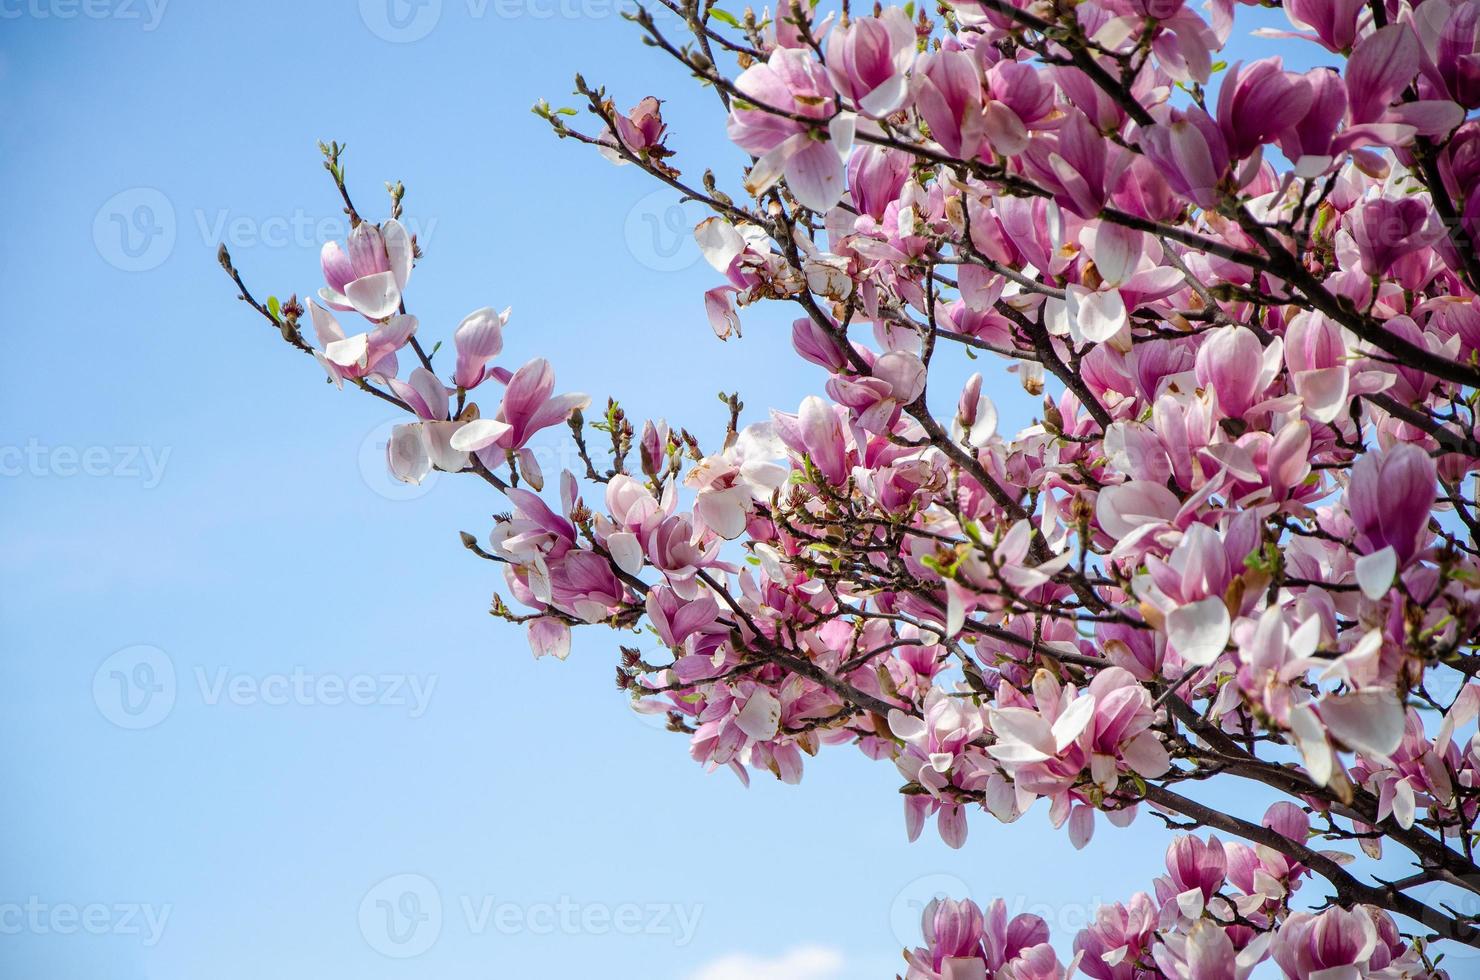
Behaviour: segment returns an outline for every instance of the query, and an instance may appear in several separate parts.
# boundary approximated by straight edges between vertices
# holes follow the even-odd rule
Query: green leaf
[[[279,299],[275,296],[269,296],[267,302],[267,307],[272,316],[275,320],[280,319],[281,307]]]
[[[723,9],[716,7],[711,7],[709,11],[710,16],[734,28],[739,28],[741,25],[736,17]]]

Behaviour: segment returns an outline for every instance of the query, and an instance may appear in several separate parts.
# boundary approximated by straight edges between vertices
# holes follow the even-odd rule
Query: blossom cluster
[[[1471,846],[1480,809],[1480,524],[1480,305],[1480,4],[1473,0],[1286,0],[1281,44],[1318,45],[1330,66],[1290,72],[1278,56],[1227,66],[1218,56],[1236,33],[1239,3],[1213,0],[1204,14],[1178,0],[948,0],[938,13],[881,6],[864,15],[797,4],[741,18],[693,0],[658,0],[683,15],[693,37],[675,42],[644,9],[633,18],[649,44],[680,62],[720,98],[730,138],[750,159],[729,192],[712,173],[688,183],[656,96],[622,114],[603,89],[576,82],[599,129],[588,135],[542,102],[556,135],[590,145],[713,210],[694,235],[718,280],[702,302],[718,338],[738,337],[747,309],[765,300],[794,308],[790,347],[818,370],[818,394],[742,426],[739,398],[716,446],[658,419],[635,425],[615,402],[592,424],[586,395],[556,395],[553,368],[541,358],[513,370],[497,363],[510,313],[480,308],[453,330],[453,370],[436,369],[403,300],[419,249],[394,216],[323,250],[324,287],[307,309],[319,346],[302,339],[297,304],[252,304],[337,382],[363,388],[414,416],[390,440],[391,472],[414,483],[434,469],[473,472],[504,494],[510,508],[471,549],[499,564],[518,613],[496,598],[495,612],[526,626],[535,655],[568,656],[573,626],[596,623],[652,638],[625,649],[616,676],[637,710],[665,715],[701,765],[796,782],[823,745],[849,744],[898,768],[909,836],[930,824],[954,847],[981,816],[1012,823],[1035,807],[1082,848],[1103,821],[1123,828],[1146,811],[1208,827],[1242,844],[1179,838],[1156,893],[1110,909],[1076,941],[1078,968],[1096,977],[1239,978],[1268,959],[1292,976],[1437,976],[1428,942],[1480,943],[1473,918],[1414,896],[1431,885],[1480,894]],[[1035,923],[946,902],[927,915],[927,948],[909,955],[910,977],[1055,977],[1065,970]],[[1212,778],[1289,798],[1263,822],[1204,803],[1198,784]],[[585,464],[545,482],[530,440],[568,424]],[[1005,383],[1043,399],[1038,419],[1015,433],[998,425]],[[1415,874],[1394,885],[1348,867],[1390,847],[1411,858]],[[1005,367],[948,389],[940,366],[986,355]],[[1287,901],[1301,877],[1327,883],[1332,909],[1301,912]],[[588,430],[611,438],[609,459],[587,452]],[[347,336],[335,313],[363,318],[365,331]],[[325,150],[343,194],[337,147]]]
[[[1152,892],[1138,892],[1126,902],[1102,906],[1073,940],[1073,955],[1066,968],[1049,943],[1049,925],[1039,916],[1026,912],[1008,919],[1006,903],[998,898],[984,910],[969,900],[935,900],[924,911],[922,930],[926,945],[907,954],[907,980],[1059,980],[1076,972],[1095,980],[1165,977],[1181,980],[1246,980],[1261,963],[1272,962],[1286,977],[1356,977],[1394,979],[1434,976],[1421,944],[1405,940],[1393,916],[1374,906],[1333,907],[1317,912],[1291,909],[1291,899],[1311,871],[1268,847],[1187,835],[1176,838],[1166,852],[1166,874],[1155,879]],[[1291,803],[1277,803],[1264,816],[1263,827],[1293,842],[1303,842],[1311,827],[1307,815]]]

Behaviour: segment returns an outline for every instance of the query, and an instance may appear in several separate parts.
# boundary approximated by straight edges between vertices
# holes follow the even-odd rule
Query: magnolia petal
[[[325,347],[324,356],[332,363],[343,368],[364,367],[368,356],[369,343],[367,334],[363,333],[330,343]]]
[[[978,398],[975,420],[967,434],[967,442],[975,448],[981,448],[988,444],[996,433],[999,419],[998,411],[989,397],[984,394]]]
[[[1068,309],[1072,334],[1078,342],[1102,343],[1116,336],[1128,324],[1128,315],[1124,301],[1119,291],[1115,289],[1093,291],[1081,286],[1071,286],[1067,291]]]
[[[1091,695],[1084,695],[1075,700],[1055,721],[1051,727],[1055,751],[1061,752],[1078,739],[1088,726],[1094,715],[1097,700]]]
[[[1331,775],[1337,761],[1331,751],[1331,742],[1326,741],[1326,732],[1316,715],[1308,706],[1302,705],[1291,710],[1291,730],[1295,737],[1295,745],[1305,762],[1305,768],[1319,787],[1331,782]]]
[[[535,452],[527,446],[516,451],[519,473],[533,490],[537,492],[544,490],[544,477]]]
[[[362,277],[347,284],[345,293],[354,309],[368,319],[377,321],[385,319],[398,312],[401,296],[393,272],[382,272]]]
[[[715,270],[723,274],[728,272],[732,263],[745,249],[745,240],[731,223],[719,217],[710,217],[699,224],[694,230],[694,236],[704,257]]]
[[[1392,587],[1397,571],[1397,555],[1392,546],[1386,546],[1379,551],[1359,557],[1354,564],[1354,574],[1363,595],[1375,602],[1384,598]]]
[[[989,717],[992,730],[999,738],[999,742],[989,748],[989,752],[995,756],[999,750],[1015,744],[1031,749],[1038,758],[1028,761],[1039,761],[1053,757],[1055,742],[1050,724],[1037,712],[1024,708],[1010,707],[990,709]],[[1024,761],[1020,756],[1016,761]]]
[[[634,533],[627,531],[622,531],[607,535],[606,546],[614,561],[621,570],[631,575],[635,575],[641,570],[643,563],[643,552]]]
[[[696,504],[696,510],[707,526],[724,540],[734,540],[744,532],[747,522],[750,495],[746,488],[737,486],[728,490],[701,493]]]
[[[1087,806],[1076,806],[1070,816],[1068,823],[1070,842],[1076,850],[1083,849],[1091,840],[1094,830],[1094,809]]]
[[[786,139],[757,159],[746,176],[744,183],[747,191],[757,197],[769,190],[781,177],[791,156],[802,149],[803,145],[812,139],[805,133],[798,133]]]
[[[982,119],[985,136],[995,152],[1004,157],[1016,156],[1029,146],[1030,139],[1029,132],[1017,113],[1001,102],[991,101],[985,105]]]
[[[448,441],[452,449],[466,452],[484,449],[494,444],[513,429],[509,423],[493,419],[476,419],[461,425]]]
[[[468,454],[450,445],[451,441],[465,424],[460,422],[430,422],[421,424],[428,452],[433,464],[439,469],[449,472],[460,472],[470,465]]]
[[[897,110],[905,100],[908,92],[908,78],[902,73],[889,79],[859,100],[858,104],[860,111],[869,116],[880,118],[887,116]]]
[[[569,656],[571,641],[571,631],[567,624],[551,617],[541,617],[529,623],[528,634],[530,645],[536,659],[550,654],[559,660],[564,660]]]
[[[926,734],[927,728],[923,719],[896,709],[891,709],[888,716],[888,723],[891,733],[903,741],[909,741],[921,738]]]
[[[781,714],[781,703],[766,690],[757,690],[750,697],[735,719],[736,726],[749,737],[759,741],[766,741],[775,737],[779,729]]]
[[[1102,529],[1114,538],[1123,538],[1145,524],[1172,521],[1178,513],[1179,501],[1165,485],[1149,481],[1132,480],[1120,485],[1107,487],[1100,492],[1096,507],[1096,518]]]
[[[1327,695],[1318,706],[1320,719],[1335,738],[1359,753],[1385,757],[1391,755],[1402,742],[1406,721],[1406,714],[1400,701],[1392,691],[1375,688],[1366,688],[1343,694]]]
[[[1147,731],[1138,736],[1121,749],[1122,758],[1135,772],[1145,778],[1157,778],[1166,773],[1171,765],[1170,757],[1165,747],[1160,740],[1153,732]]]
[[[1097,223],[1092,235],[1087,231],[1081,235],[1081,239],[1090,250],[1095,266],[1103,280],[1113,286],[1123,285],[1134,275],[1145,246],[1145,233],[1102,220]]]
[[[837,204],[844,192],[844,167],[836,149],[832,144],[809,139],[806,145],[797,150],[785,163],[786,185],[800,205],[822,215]]]
[[[705,291],[704,298],[706,313],[712,328],[721,341],[727,339],[732,333],[739,338],[741,334],[740,322],[731,299],[736,291],[733,287],[721,286]]]
[[[1177,608],[1167,615],[1166,624],[1169,644],[1191,665],[1202,666],[1210,664],[1221,655],[1229,639],[1231,622],[1227,608],[1220,597],[1209,597]]]
[[[389,219],[380,227],[392,275],[398,291],[404,291],[412,269],[414,254],[414,248],[409,234],[403,225],[397,219]]]
[[[310,300],[308,306],[316,336],[321,346],[327,346],[335,341],[344,339],[344,334],[342,328],[332,313]]]
[[[1293,372],[1292,377],[1296,392],[1300,397],[1308,414],[1316,421],[1329,424],[1345,411],[1349,398],[1349,372],[1345,366]]]
[[[1412,785],[1405,778],[1396,784],[1392,806],[1393,817],[1400,826],[1406,830],[1412,828],[1416,814],[1416,802]]]
[[[431,470],[431,462],[419,423],[394,426],[387,447],[387,460],[389,469],[394,478],[401,482],[419,485]]]

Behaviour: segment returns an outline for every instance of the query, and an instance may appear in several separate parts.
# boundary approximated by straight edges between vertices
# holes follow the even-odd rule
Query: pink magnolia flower
[[[1277,931],[1271,947],[1272,955],[1286,975],[1292,977],[1333,976],[1364,977],[1379,944],[1378,932],[1372,919],[1364,910],[1333,907],[1319,914],[1294,912]]]
[[[1281,32],[1262,32],[1269,36],[1288,36],[1305,37],[1317,41],[1332,52],[1343,52],[1350,49],[1358,31],[1358,18],[1363,8],[1362,0],[1288,0],[1284,7],[1286,14],[1294,26],[1310,33],[1292,35]]]
[[[646,603],[648,613],[663,642],[670,647],[680,647],[692,635],[705,629],[716,621],[719,611],[717,602],[713,596],[706,593],[691,601],[684,601],[670,588],[661,586],[650,590]]]
[[[888,7],[878,16],[854,18],[834,27],[828,36],[825,50],[827,67],[833,86],[840,95],[853,102],[861,113],[875,117],[887,116],[901,106],[907,93],[907,73],[915,57],[916,33],[908,14],[900,7]]]
[[[411,237],[399,221],[392,218],[379,227],[364,220],[352,228],[345,248],[333,241],[325,243],[321,251],[321,264],[326,286],[320,289],[319,295],[324,304],[336,310],[359,312],[368,319],[382,321],[398,311],[413,264],[414,248]]]
[[[1301,176],[1314,176],[1327,171],[1335,160],[1338,134],[1348,111],[1347,91],[1342,78],[1336,71],[1317,67],[1303,76],[1311,94],[1305,111],[1297,116],[1288,117],[1285,125],[1277,136],[1278,147],[1295,165],[1295,172]]]
[[[1130,162],[1130,154],[1102,137],[1083,112],[1071,106],[1053,136],[1045,135],[1031,141],[1021,157],[1024,165],[1037,179],[1054,192],[1054,199],[1064,208],[1085,219],[1092,219],[1098,216],[1120,175]]]
[[[1165,860],[1170,888],[1168,899],[1175,899],[1187,917],[1196,918],[1201,915],[1204,907],[1223,886],[1227,870],[1225,850],[1216,835],[1205,840],[1194,835],[1184,835],[1176,839],[1168,849]]]
[[[470,314],[461,322],[453,335],[457,358],[454,381],[457,386],[464,389],[473,389],[491,375],[486,363],[502,351],[502,329],[506,325],[511,311],[507,308],[501,313],[495,313],[491,307],[485,307]]]
[[[1393,105],[1398,96],[1414,81],[1422,66],[1423,50],[1411,24],[1404,22],[1379,28],[1356,44],[1347,63],[1345,77],[1349,100],[1351,128],[1347,132],[1347,141],[1359,138],[1392,145],[1404,145],[1415,135],[1444,135],[1464,120],[1464,109],[1448,99],[1426,100]]]
[[[738,104],[728,117],[729,138],[743,149],[759,157],[745,183],[752,193],[761,194],[784,175],[788,187],[801,205],[822,213],[836,204],[843,191],[843,162],[852,147],[853,121],[845,114],[834,115],[834,92],[823,67],[805,49],[777,48],[766,62],[755,64],[742,73],[734,85],[746,98],[764,106],[819,120],[815,126]]]
[[[1070,836],[1076,848],[1085,846],[1093,831],[1093,809],[1072,806],[1070,791],[1085,768],[1104,792],[1112,792],[1118,784],[1120,765],[1149,779],[1163,774],[1171,763],[1150,725],[1154,719],[1149,695],[1130,673],[1117,667],[1101,671],[1082,693],[1061,684],[1046,671],[1040,670],[1033,677],[1033,708],[999,696],[998,706],[988,710],[989,725],[997,740],[986,750],[1014,778],[1019,790],[1051,796],[1056,826],[1071,817]]]
[[[1076,936],[1074,948],[1078,955],[1079,969],[1094,980],[1140,980],[1141,974],[1138,964],[1149,959],[1156,934],[1158,911],[1147,893],[1137,892],[1127,904],[1102,905],[1096,910],[1094,922]]]
[[[1213,330],[1199,349],[1195,361],[1195,372],[1198,382],[1214,391],[1218,406],[1224,416],[1240,420],[1259,401],[1263,393],[1274,381],[1282,366],[1283,344],[1278,341],[1265,348],[1253,331],[1241,325],[1229,325]]]
[[[392,315],[370,331],[346,337],[337,319],[327,310],[310,300],[308,305],[315,332],[322,349],[314,354],[334,382],[341,387],[344,380],[374,377],[394,378],[398,370],[397,352],[407,344],[417,329],[417,318],[407,315]]]
[[[1047,126],[1055,110],[1054,88],[1046,72],[1023,62],[1004,60],[987,69],[985,79],[991,98],[984,106],[985,135],[992,146],[1000,155],[1010,156],[1020,152],[1028,145],[1030,129]]]
[[[1340,326],[1320,313],[1302,313],[1286,326],[1284,350],[1286,367],[1308,414],[1316,421],[1329,424],[1345,411],[1350,399],[1351,372],[1347,362],[1347,351]]]
[[[1425,98],[1451,100],[1468,111],[1480,107],[1480,7],[1468,0],[1440,0],[1431,3],[1427,2],[1414,9],[1412,24],[1423,50],[1420,92]]]
[[[920,57],[913,75],[913,101],[917,112],[929,127],[931,136],[949,155],[969,159],[976,155],[985,132],[985,119],[983,112],[982,78],[976,61],[970,53],[962,50],[943,49]]]
[[[615,116],[615,135],[628,150],[639,155],[664,150],[661,145],[667,128],[661,116],[661,100],[648,95],[625,115],[619,114]],[[626,163],[625,159],[609,148],[602,148],[603,155],[617,163]]]
[[[686,479],[686,484],[698,491],[695,512],[702,526],[727,539],[734,539],[744,531],[748,517],[757,502],[768,499],[788,479],[788,470],[774,462],[784,456],[784,449],[771,424],[761,423],[746,427],[724,453],[707,457],[691,469]]]
[[[1228,930],[1209,919],[1198,919],[1185,933],[1179,932],[1164,934],[1161,942],[1153,949],[1153,958],[1162,975],[1170,980],[1245,980],[1257,963],[1237,954]]]
[[[1191,107],[1185,113],[1173,110],[1168,120],[1145,130],[1141,137],[1142,148],[1176,192],[1204,208],[1214,207],[1222,195],[1221,187],[1228,174],[1231,157],[1223,132],[1207,113],[1196,107]]]
[[[557,618],[545,616],[531,621],[527,630],[529,642],[535,657],[552,656],[559,660],[565,660],[569,655],[571,643],[571,633],[569,625]]]
[[[973,976],[984,977],[985,964],[983,944],[985,921],[980,908],[969,900],[958,901],[948,898],[932,900],[924,911],[922,926],[926,947],[916,950],[907,957],[911,967],[906,980],[965,980]]]
[[[1275,57],[1258,60],[1247,65],[1235,64],[1221,83],[1217,111],[1218,123],[1230,156],[1235,161],[1242,159],[1303,118],[1312,105],[1314,93],[1310,84],[1299,74],[1284,71],[1281,58]]]
[[[904,152],[869,144],[862,144],[853,151],[847,167],[847,184],[853,203],[861,212],[881,221],[888,205],[896,200],[909,177],[910,159]]]
[[[1346,498],[1356,532],[1356,544],[1364,555],[1386,548],[1393,549],[1399,567],[1406,566],[1427,540],[1429,513],[1436,496],[1436,465],[1428,453],[1413,444],[1401,443],[1387,450],[1365,454],[1355,465]]]
[[[1398,198],[1380,197],[1367,202],[1350,215],[1352,234],[1360,255],[1363,271],[1370,276],[1384,273],[1406,255],[1433,244],[1444,235],[1443,228],[1432,218],[1430,206],[1423,200],[1410,196]]]
[[[555,381],[553,367],[545,360],[537,357],[519,369],[510,379],[498,412],[492,419],[475,419],[458,428],[450,440],[451,448],[458,451],[475,452],[487,467],[496,470],[505,463],[507,454],[517,454],[522,470],[538,488],[543,482],[534,452],[528,450],[528,441],[536,433],[546,428],[563,423],[573,412],[590,406],[590,398],[581,392],[552,396]]]
[[[699,723],[691,743],[691,752],[696,759],[702,759],[711,767],[734,764],[745,765],[758,744],[776,739],[780,733],[783,714],[783,702],[765,686],[748,679],[731,686],[727,684],[708,700],[698,719]]]
[[[925,388],[926,369],[919,357],[909,351],[892,351],[877,358],[873,363],[871,376],[862,378],[836,375],[827,382],[827,391],[838,403],[848,409],[860,427],[869,432],[885,432],[893,426],[903,407],[914,402]]]

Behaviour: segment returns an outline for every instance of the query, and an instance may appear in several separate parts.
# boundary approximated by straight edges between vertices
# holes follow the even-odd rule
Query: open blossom
[[[890,7],[878,16],[851,19],[834,27],[829,33],[826,45],[827,65],[833,85],[838,93],[853,101],[861,112],[876,117],[888,115],[904,101],[907,89],[907,72],[915,56],[916,32],[908,16],[902,8]]]
[[[770,425],[762,423],[748,427],[740,433],[732,446],[720,455],[702,460],[690,472],[686,482],[699,492],[695,511],[707,527],[723,538],[732,539],[742,532],[755,501],[766,499],[786,481],[788,472],[775,462],[784,452]]]
[[[1227,178],[1232,156],[1222,129],[1201,109],[1193,107],[1184,112],[1173,110],[1167,120],[1147,129],[1142,137],[1142,148],[1176,192],[1204,208],[1216,207],[1221,195],[1221,186]]]
[[[1231,159],[1240,160],[1303,118],[1313,102],[1314,93],[1309,82],[1298,74],[1284,70],[1282,59],[1275,57],[1231,67],[1220,88],[1217,115],[1220,128]]]
[[[1008,918],[1007,906],[1000,898],[990,904],[985,913],[972,901],[934,900],[925,909],[923,917],[923,935],[927,945],[906,955],[909,966],[905,980],[965,980],[969,978],[1000,977],[1006,980],[1061,980],[1066,975],[1048,941],[1048,926],[1040,916],[1024,913]]]
[[[315,332],[322,348],[316,355],[333,381],[342,385],[343,380],[377,376],[393,378],[398,370],[397,352],[407,344],[417,329],[417,318],[406,315],[393,315],[369,331],[347,336],[336,318],[329,312],[310,300],[309,308]]]
[[[326,242],[321,251],[321,264],[326,285],[318,292],[324,304],[332,309],[357,312],[371,320],[380,321],[397,312],[412,268],[414,248],[410,235],[398,220],[392,219],[379,226],[361,220],[351,231],[345,247],[334,241]]]
[[[667,127],[661,118],[661,102],[657,99],[650,96],[645,98],[627,114],[616,117],[616,131],[623,144],[634,152],[649,151],[660,144]]]
[[[536,358],[519,369],[509,380],[499,409],[493,419],[476,419],[459,428],[451,440],[452,448],[461,451],[475,452],[493,470],[503,465],[505,454],[517,453],[526,473],[532,472],[539,480],[539,470],[533,453],[527,450],[529,439],[543,429],[565,422],[572,413],[590,405],[590,398],[580,392],[553,396],[555,381],[553,367],[545,359]]]
[[[763,106],[817,119],[815,126],[792,119],[775,116],[764,109],[736,107],[729,116],[729,137],[742,148],[761,157],[753,167],[747,183],[751,192],[759,194],[784,176],[788,186],[799,202],[817,212],[827,211],[843,193],[843,163],[852,145],[852,123],[842,114],[834,115],[831,109],[833,89],[824,69],[804,50],[777,48],[766,62],[753,65],[735,81],[741,94]]]

